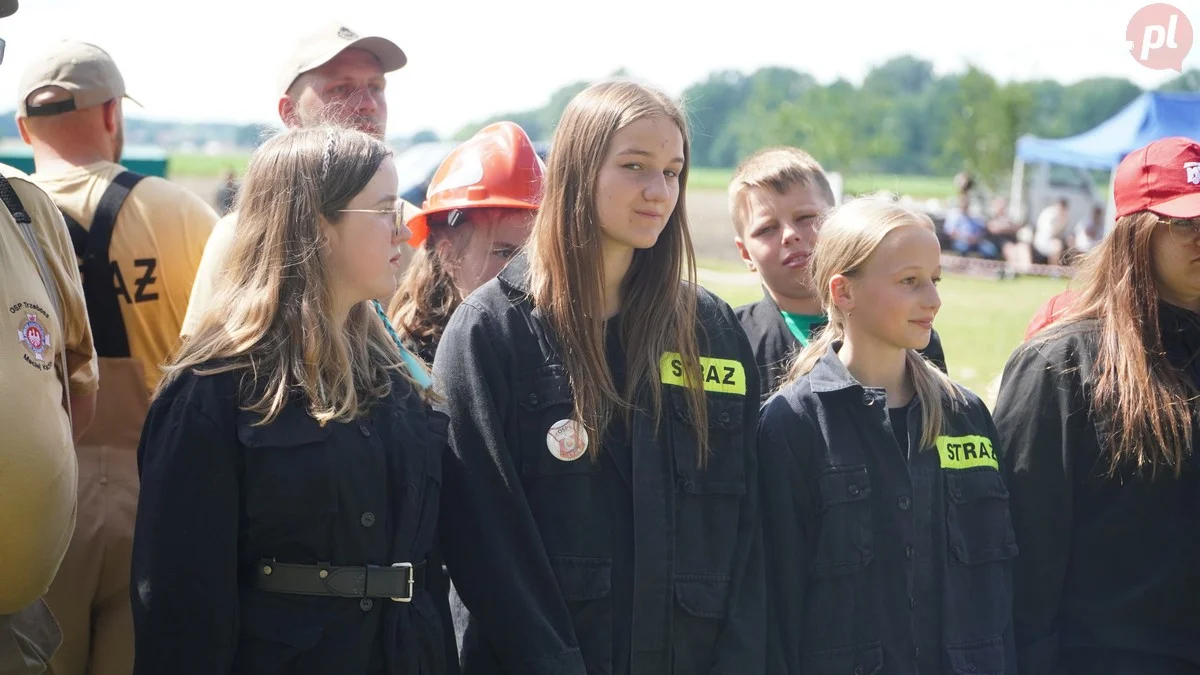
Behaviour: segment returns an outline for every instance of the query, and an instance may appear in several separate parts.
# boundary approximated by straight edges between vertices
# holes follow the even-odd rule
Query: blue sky
[[[1067,82],[1098,75],[1124,76],[1147,88],[1173,77],[1174,72],[1149,70],[1136,63],[1125,48],[1125,31],[1129,19],[1146,1],[1009,0],[984,4],[952,0],[879,1],[743,0],[735,3],[663,2],[656,0],[603,0],[592,5],[558,0],[399,0],[206,0],[200,3],[153,0],[25,0],[17,15],[0,23],[8,47],[0,71],[0,92],[12,97],[0,110],[15,108],[20,71],[38,54],[63,38],[91,41],[111,52],[124,74],[129,91],[146,107],[126,109],[128,115],[163,119],[246,122],[275,121],[274,79],[283,54],[304,30],[323,20],[339,19],[361,33],[381,34],[395,40],[409,55],[409,65],[389,78],[390,136],[430,128],[447,135],[466,122],[499,112],[540,106],[554,89],[575,80],[602,77],[623,66],[634,76],[674,94],[716,69],[752,70],[765,65],[788,66],[811,73],[824,83],[842,76],[858,83],[869,68],[897,54],[911,53],[932,61],[939,73],[961,70],[970,60],[1002,79],[1054,78]],[[1200,26],[1200,0],[1173,3]],[[1200,67],[1200,49],[1193,49],[1184,67]]]

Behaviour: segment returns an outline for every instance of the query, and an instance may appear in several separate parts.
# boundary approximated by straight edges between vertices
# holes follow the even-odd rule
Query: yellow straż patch
[[[708,357],[700,357],[700,376],[705,391],[746,395],[746,379],[744,367],[741,361]],[[680,353],[666,352],[662,356],[660,362],[661,382],[670,385],[686,387],[685,373]]]
[[[998,470],[998,462],[992,441],[986,437],[982,436],[969,435],[956,437],[942,436],[937,437],[937,449],[941,468],[958,470],[986,466]]]

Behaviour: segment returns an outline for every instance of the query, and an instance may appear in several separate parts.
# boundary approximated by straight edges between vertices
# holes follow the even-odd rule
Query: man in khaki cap
[[[129,584],[131,545],[138,490],[136,450],[150,395],[160,377],[160,368],[177,346],[180,327],[205,244],[218,216],[202,198],[165,179],[134,174],[119,164],[123,143],[122,99],[127,98],[124,80],[110,56],[98,46],[79,42],[60,42],[29,66],[20,82],[17,118],[23,139],[32,146],[36,170],[30,179],[48,193],[64,214],[82,273],[83,288],[99,361],[100,394],[94,423],[77,442],[79,514],[70,547],[45,599],[62,628],[63,644],[50,663],[54,675],[127,675],[132,671],[133,637]]]
[[[0,447],[0,674],[27,675],[45,672],[46,664],[61,642],[60,628],[42,598],[59,568],[75,526],[77,507],[77,464],[72,442],[89,424],[94,407],[97,384],[96,360],[79,274],[61,213],[47,195],[11,166],[0,165],[0,285],[0,334],[10,337],[0,341],[0,425],[5,434]],[[16,12],[17,0],[0,0],[0,18]],[[0,60],[5,42],[0,39]]]
[[[306,127],[329,123],[357,129],[381,139],[385,138],[387,119],[386,84],[385,74],[402,68],[408,62],[404,52],[394,43],[386,38],[362,35],[342,23],[332,22],[299,39],[294,50],[286,58],[278,79],[278,115],[287,127]],[[185,338],[196,331],[204,314],[212,308],[214,284],[218,282],[233,239],[237,214],[235,210],[221,218],[208,242],[192,293],[181,333]],[[414,215],[419,209],[407,203],[404,210]]]

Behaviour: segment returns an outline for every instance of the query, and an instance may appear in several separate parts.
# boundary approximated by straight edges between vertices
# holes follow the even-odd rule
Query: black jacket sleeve
[[[810,495],[798,458],[802,451],[804,426],[785,398],[777,395],[763,407],[757,430],[760,458],[760,477],[767,583],[767,666],[765,672],[769,675],[795,675],[801,671],[802,637],[806,585],[808,547],[807,541]]]
[[[230,673],[238,641],[239,621],[238,581],[239,471],[232,424],[222,425],[205,414],[193,401],[180,397],[157,399],[148,412],[138,450],[141,484],[134,533],[130,590],[135,634],[135,674],[140,675],[216,675]]]
[[[1026,345],[1013,355],[1006,367],[994,415],[1002,451],[1002,467],[1010,494],[1010,507],[1020,555],[1014,560],[1014,627],[1018,658],[1018,672],[1034,675],[1049,675],[1059,671],[1057,621],[1070,554],[1073,507],[1072,451],[1078,431],[1075,421],[1081,408],[1077,374],[1064,375],[1062,366],[1050,363],[1040,354],[1036,345]]]
[[[747,384],[744,400],[743,424],[744,454],[746,458],[746,508],[742,510],[739,520],[738,537],[728,619],[718,639],[713,675],[752,673],[762,672],[765,652],[765,632],[767,627],[765,578],[758,478],[759,467],[757,434],[760,383],[752,349],[740,325],[728,307],[723,307],[728,329],[736,333],[740,356],[746,374]]]
[[[521,479],[504,435],[511,408],[510,359],[502,355],[504,336],[491,329],[487,315],[468,302],[455,311],[439,345],[433,372],[445,396],[443,405],[451,420],[449,430],[451,450],[445,466],[441,524],[443,553],[457,593],[508,672],[536,675],[585,675],[584,663],[573,632],[570,614],[560,593],[522,487]]]

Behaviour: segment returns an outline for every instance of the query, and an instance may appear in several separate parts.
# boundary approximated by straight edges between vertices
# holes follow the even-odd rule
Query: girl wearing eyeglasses
[[[237,231],[223,282],[215,291],[223,313],[207,315],[167,369],[146,421],[138,452],[142,483],[133,549],[132,575],[136,673],[371,673],[444,673],[448,667],[445,598],[429,593],[426,577],[441,570],[427,563],[435,541],[446,418],[431,409],[370,301],[393,293],[403,244],[408,235],[397,210],[397,178],[387,147],[358,131],[316,128],[287,131],[261,146],[247,169]]]
[[[1111,231],[1083,260],[1067,312],[1015,352],[1006,367],[995,413],[1019,554],[1014,565],[1014,624],[1020,673],[1064,673],[1072,675],[1194,675],[1200,671],[1200,466],[1196,457],[1197,397],[1200,392],[1200,144],[1185,138],[1167,138],[1132,152],[1117,167],[1113,194],[1118,217]]]

